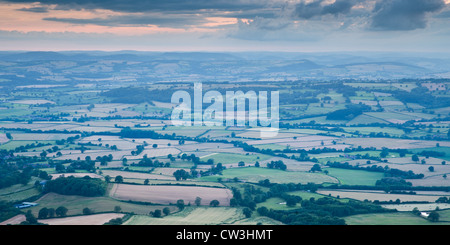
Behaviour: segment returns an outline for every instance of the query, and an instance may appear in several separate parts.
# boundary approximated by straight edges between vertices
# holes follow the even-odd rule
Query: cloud
[[[323,4],[324,0],[319,0],[308,3],[301,2],[295,6],[295,13],[296,17],[303,19],[310,19],[317,16],[330,15],[348,14],[351,10],[357,3],[362,1],[352,0],[337,0],[333,3],[329,4]]]
[[[53,17],[43,18],[43,20],[83,25],[88,24],[93,24],[103,26],[140,26],[155,25],[160,27],[164,27],[183,28],[195,25],[199,25],[204,24],[209,22],[205,18],[200,16],[184,15],[176,15],[146,14],[142,14],[138,15],[134,14],[135,15],[129,15],[111,16],[104,18],[91,18],[87,19],[71,18],[55,18]]]
[[[68,0],[64,1],[58,0],[3,0],[4,2],[17,3],[33,3],[38,2],[45,5],[56,5],[61,9],[103,9],[121,12],[139,13],[143,12],[156,11],[160,12],[187,11],[212,10],[229,11],[244,11],[258,8],[262,8],[268,4],[269,0],[235,0],[231,1],[227,0],[198,0],[194,1],[178,0],[141,0],[137,1],[121,0]]]
[[[384,30],[405,31],[425,28],[428,21],[427,14],[437,12],[441,10],[445,7],[445,2],[442,0],[381,0],[375,5],[374,14],[371,20],[371,28],[375,30]]]
[[[16,9],[20,11],[21,11],[37,13],[48,13],[48,10],[50,10],[46,7],[29,7],[31,8],[26,8]]]

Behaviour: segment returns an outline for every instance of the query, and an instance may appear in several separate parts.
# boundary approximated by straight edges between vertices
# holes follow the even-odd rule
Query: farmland
[[[0,201],[9,207],[30,201],[39,205],[5,213],[2,219],[20,224],[28,210],[42,223],[53,225],[74,224],[103,224],[111,221],[126,225],[265,224],[297,224],[306,220],[312,224],[435,224],[429,220],[410,214],[413,207],[429,212],[439,206],[442,220],[448,220],[449,201],[435,202],[441,197],[450,197],[450,167],[449,115],[448,90],[428,90],[433,87],[423,80],[367,81],[261,81],[245,84],[218,81],[203,84],[203,89],[220,91],[245,89],[258,91],[270,88],[280,92],[279,129],[268,136],[260,133],[260,128],[249,126],[209,125],[177,126],[171,119],[172,108],[178,105],[169,101],[173,92],[179,90],[191,91],[193,83],[128,80],[122,84],[94,81],[85,82],[12,84],[1,91],[0,112],[0,154],[1,160]],[[73,185],[56,192],[47,190],[46,186],[61,178]],[[55,210],[61,207],[66,207],[67,213],[44,216],[46,209]],[[297,220],[293,213],[310,217]],[[426,96],[423,100],[412,100],[419,95]],[[98,193],[89,192],[95,187],[101,188]],[[446,80],[442,83],[448,87],[450,83]]]

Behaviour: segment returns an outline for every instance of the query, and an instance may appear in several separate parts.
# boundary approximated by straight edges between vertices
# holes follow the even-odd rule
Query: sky
[[[60,51],[65,50],[97,50],[112,51],[125,50],[158,51],[289,51],[295,52],[384,51],[450,53],[450,0],[141,0],[137,1],[121,0],[29,0],[0,0],[0,50]]]

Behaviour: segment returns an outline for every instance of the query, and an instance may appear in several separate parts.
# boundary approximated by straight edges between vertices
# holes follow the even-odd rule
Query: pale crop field
[[[103,214],[85,215],[81,216],[67,217],[61,218],[43,219],[39,219],[38,222],[50,225],[102,225],[107,222],[111,220],[112,219],[121,218],[126,214],[109,213],[105,213]]]
[[[426,177],[424,179],[420,179],[406,180],[414,185],[412,186],[450,186],[450,177],[444,178],[443,175],[436,175],[434,176]],[[449,174],[446,175],[448,175],[450,176]]]
[[[15,133],[11,134],[14,140],[19,141],[26,140],[45,141],[51,141],[56,140],[67,139],[68,137],[72,137],[76,135],[77,134],[59,134],[41,133]]]
[[[121,200],[129,200],[165,204],[175,203],[180,199],[184,200],[185,203],[194,203],[196,197],[202,198],[202,204],[208,205],[213,200],[217,200],[220,202],[220,206],[229,206],[230,200],[232,198],[232,194],[230,190],[223,188],[200,187],[190,186],[153,186],[137,185],[115,184],[110,193],[111,197]]]
[[[103,177],[104,176],[108,175],[113,178],[114,178],[119,175],[126,179],[144,179],[167,180],[175,180],[174,176],[170,176],[159,174],[155,174],[136,172],[121,171],[111,170],[102,170]]]
[[[9,140],[6,136],[6,134],[2,133],[0,133],[0,144],[3,144],[8,142]]]
[[[147,155],[148,158],[157,157],[166,157],[170,154],[174,156],[178,156],[177,155],[182,152],[174,147],[164,147],[166,148],[147,149],[144,150],[140,155],[136,156],[131,156],[131,154],[125,157],[128,159],[142,159],[144,155]]]
[[[215,207],[207,208],[205,207],[195,208],[187,208],[179,213],[178,213],[161,218],[155,218],[148,216],[136,215],[130,218],[124,225],[211,225],[232,224],[237,221],[245,218],[242,212],[242,208],[219,207]]]

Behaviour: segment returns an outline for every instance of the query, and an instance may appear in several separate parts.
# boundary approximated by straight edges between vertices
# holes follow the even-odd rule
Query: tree
[[[196,197],[195,202],[196,206],[200,206],[201,204],[202,198],[198,197]]]
[[[118,183],[123,183],[123,177],[120,175],[119,175],[115,177],[115,182]]]
[[[106,182],[109,183],[111,180],[111,176],[107,175],[104,177]]]
[[[245,162],[244,161],[240,161],[238,164],[239,167],[244,167],[245,166]]]
[[[181,180],[185,180],[189,177],[189,173],[183,169],[180,169],[176,170],[173,174],[173,175],[176,179],[177,181]]]
[[[246,218],[250,218],[252,214],[253,211],[249,208],[248,209],[247,207],[243,209],[243,214],[244,214]]]
[[[438,213],[436,211],[432,211],[429,215],[428,218],[430,221],[435,222],[439,221],[439,217],[440,218]]]
[[[45,208],[40,209],[38,214],[38,218],[40,219],[44,219],[48,217],[49,213],[48,209],[44,207]]]
[[[162,212],[165,214],[163,215],[167,215],[166,216],[170,214],[170,208],[166,207],[165,207]]]
[[[83,212],[84,215],[89,215],[93,213],[92,210],[86,207],[87,208],[84,208],[82,212]]]
[[[55,209],[53,208],[48,208],[48,216],[46,217],[51,218],[53,218],[55,215]]]
[[[67,216],[66,215],[68,211],[69,210],[65,207],[63,206],[59,206],[61,207],[58,207],[55,211],[56,216],[61,217]]]
[[[121,207],[119,206],[115,206],[114,208],[114,212],[119,213],[122,211]]]
[[[153,148],[157,148],[159,146],[157,144],[153,144],[152,146]]]
[[[47,152],[43,150],[40,154],[41,157],[44,158],[47,156]]]
[[[427,169],[431,172],[434,172],[434,168],[435,167],[431,166]]]
[[[318,172],[322,171],[320,165],[318,164],[314,164],[312,168],[311,167],[310,172],[314,172],[318,171]]]
[[[419,157],[415,154],[411,156],[413,157],[411,158],[412,160],[413,161],[417,163],[419,161]]]
[[[157,218],[160,218],[162,215],[162,213],[160,209],[156,209],[155,211],[149,213],[154,217]]]
[[[230,201],[230,206],[233,207],[238,206],[238,200],[235,198],[231,198]]]
[[[145,179],[144,181],[144,185],[148,185],[149,183],[149,179]]]
[[[382,152],[380,154],[381,159],[382,158],[386,158],[387,157],[389,153],[388,149],[383,147]]]
[[[178,200],[177,201],[176,206],[181,210],[182,210],[186,207],[185,206],[184,200],[180,199]]]
[[[220,202],[217,200],[213,200],[210,202],[210,206],[215,207],[219,206]]]
[[[37,224],[38,222],[36,218],[32,213],[31,210],[28,210],[26,214],[25,213],[26,220],[28,223],[29,224]]]

